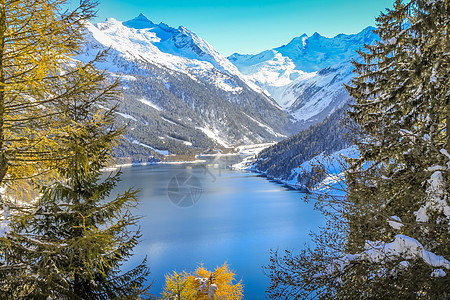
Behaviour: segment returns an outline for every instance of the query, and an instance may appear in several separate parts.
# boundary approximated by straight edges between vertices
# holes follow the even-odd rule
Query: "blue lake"
[[[135,254],[125,268],[138,263],[147,255],[151,272],[149,280],[154,282],[151,292],[159,296],[164,283],[164,275],[175,270],[192,272],[201,263],[210,270],[227,262],[243,282],[245,299],[266,299],[264,294],[269,284],[269,279],[264,275],[262,267],[270,262],[270,249],[301,251],[310,240],[309,234],[325,222],[319,211],[313,210],[313,203],[306,203],[304,199],[305,195],[268,180],[255,174],[230,170],[225,167],[239,158],[226,156],[226,159],[209,159],[207,164],[203,163],[191,164],[136,166],[122,169],[123,173],[117,191],[133,187],[140,189],[139,197],[140,205],[136,212],[143,217],[139,222],[143,236],[141,242],[135,249]]]

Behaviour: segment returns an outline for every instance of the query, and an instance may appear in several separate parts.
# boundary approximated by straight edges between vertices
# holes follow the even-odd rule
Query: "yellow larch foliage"
[[[227,263],[225,263],[221,266],[219,266],[212,272],[206,269],[202,264],[191,274],[184,271],[179,274],[175,272],[171,275],[166,275],[165,287],[162,295],[162,299],[191,300],[238,300],[243,298],[243,288],[242,281],[236,282],[236,275],[229,267]]]
[[[42,181],[55,179],[55,165],[63,163],[68,154],[61,151],[61,136],[65,135],[70,125],[61,109],[68,100],[84,93],[92,92],[93,82],[97,82],[94,77],[100,75],[88,67],[77,64],[72,58],[80,49],[83,39],[82,32],[87,20],[94,15],[95,1],[82,0],[76,10],[64,12],[70,0],[0,0],[0,185],[14,189],[16,194],[27,190],[26,184],[34,180]],[[23,194],[17,198],[24,198]]]

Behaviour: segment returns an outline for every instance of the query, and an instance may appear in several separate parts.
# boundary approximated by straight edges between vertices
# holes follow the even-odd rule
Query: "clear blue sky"
[[[183,25],[203,38],[211,44],[221,53],[227,56],[235,52],[243,54],[253,54],[288,43],[291,39],[304,33],[311,35],[316,32],[328,37],[332,37],[340,33],[356,33],[370,25],[375,25],[374,19],[382,11],[393,6],[394,0],[227,0],[220,1],[212,0],[100,0],[97,17],[94,22],[102,21],[109,17],[113,17],[122,22],[136,17],[139,13],[143,13],[155,23],[163,22],[173,27]]]

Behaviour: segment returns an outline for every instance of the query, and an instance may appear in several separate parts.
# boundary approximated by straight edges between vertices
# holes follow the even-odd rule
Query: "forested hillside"
[[[159,76],[142,75],[124,76],[123,98],[119,102],[118,122],[129,124],[125,142],[119,149],[118,156],[135,155],[139,153],[159,156],[163,154],[192,155],[239,144],[252,143],[261,143],[267,141],[280,140],[288,135],[292,129],[287,115],[268,101],[261,102],[258,94],[245,88],[232,97],[226,92],[214,86],[197,81],[182,73],[175,73],[148,63],[145,68],[147,73],[157,73]]]
[[[95,65],[107,71],[115,78],[121,78],[123,89],[123,95],[119,101],[117,116],[118,123],[129,123],[124,142],[116,151],[117,157],[127,157],[133,160],[144,160],[166,157],[172,159],[172,154],[194,157],[198,153],[224,149],[238,145],[277,141],[294,133],[290,116],[259,88],[244,78],[237,68],[205,41],[184,27],[173,28],[163,23],[156,24],[141,14],[135,19],[123,22],[110,18],[103,22],[95,25],[88,23],[84,34],[85,42],[77,59],[86,63],[94,59],[98,51],[107,51],[108,55]]]
[[[269,177],[284,180],[288,179],[292,170],[308,160],[321,153],[329,154],[347,147],[351,145],[350,136],[350,130],[345,124],[348,120],[346,113],[348,105],[337,110],[329,116],[321,123],[315,125],[262,151],[257,157],[254,166],[257,170],[264,173]]]

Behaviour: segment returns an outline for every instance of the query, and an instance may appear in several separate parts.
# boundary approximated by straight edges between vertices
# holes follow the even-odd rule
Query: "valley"
[[[349,35],[341,34],[333,38],[326,38],[317,33],[309,37],[305,35],[294,38],[288,44],[253,55],[234,54],[225,58],[207,42],[183,26],[175,28],[163,23],[156,24],[141,13],[134,19],[123,22],[110,18],[100,24],[88,24],[85,34],[86,40],[84,49],[77,59],[84,62],[92,61],[99,51],[107,51],[107,56],[96,65],[110,74],[111,78],[120,80],[122,85],[122,95],[118,102],[117,123],[128,128],[122,144],[115,149],[117,163],[148,163],[159,161],[195,160],[196,155],[220,153],[238,153],[236,146],[278,142],[321,122],[336,110],[349,102],[350,98],[343,85],[349,83],[352,77],[351,60],[357,57],[356,51],[365,44],[373,43],[376,39],[370,26],[357,34]]]

